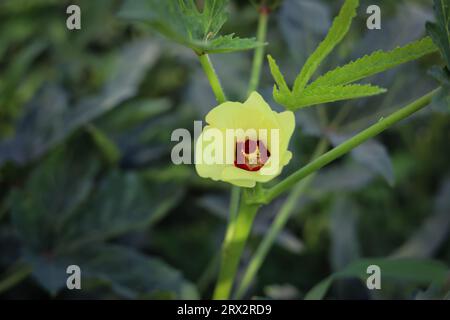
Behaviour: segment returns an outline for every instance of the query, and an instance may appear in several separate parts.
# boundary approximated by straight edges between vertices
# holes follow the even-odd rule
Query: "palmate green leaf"
[[[356,10],[359,5],[359,0],[346,0],[340,11],[338,16],[334,20],[332,25],[327,35],[314,52],[307,60],[300,73],[296,79],[294,84],[293,91],[298,92],[302,91],[306,86],[308,82],[321,63],[341,41],[348,31],[350,27],[353,18],[356,14]]]
[[[419,259],[364,259],[356,261],[352,263],[344,269],[331,275],[320,282],[309,291],[305,297],[306,300],[318,300],[323,299],[334,280],[344,278],[359,278],[365,282],[368,276],[367,272],[367,267],[371,265],[376,265],[380,267],[382,280],[387,278],[406,281],[417,284],[428,284],[432,283],[443,284],[448,276],[449,268],[441,262],[433,260]]]
[[[442,89],[438,95],[434,100],[435,104],[443,107],[440,109],[448,111],[449,110],[450,92],[450,21],[450,0],[434,0],[434,10],[436,18],[436,23],[427,22],[426,26],[427,32],[430,35],[434,42],[438,47],[446,65],[444,68],[436,66],[430,70],[430,74],[441,84]]]
[[[61,253],[50,258],[30,252],[26,252],[25,260],[33,269],[33,278],[43,287],[54,296],[66,286],[67,275],[66,270],[69,265],[78,265],[82,271],[82,287],[89,288],[100,286],[105,286],[121,297],[129,299],[154,298],[198,299],[198,294],[194,285],[183,277],[181,273],[157,257],[147,256],[128,247],[113,245],[100,244],[86,247],[81,250]]]
[[[107,240],[127,233],[145,228],[157,222],[175,206],[181,198],[183,189],[171,182],[162,181],[158,183],[140,174],[115,170],[102,179],[99,174],[99,160],[89,143],[69,148],[64,146],[55,150],[37,166],[22,188],[13,189],[9,197],[9,207],[11,211],[12,223],[22,243],[22,259],[32,266],[35,279],[52,294],[56,294],[65,284],[67,278],[66,269],[68,265],[75,264],[80,265],[84,273],[107,282],[114,291],[125,297],[135,297],[161,291],[175,293],[176,297],[185,296],[184,283],[178,272],[169,269],[156,259],[133,253],[131,249],[121,250],[108,250],[112,255],[107,254],[103,250],[93,251],[93,247],[100,246]],[[103,265],[98,260],[104,258],[112,263]],[[122,273],[124,269],[131,270],[126,274]],[[80,153],[85,156],[80,160]],[[142,286],[134,285],[142,282]],[[94,259],[95,269],[92,264]]]
[[[309,85],[309,88],[315,88],[321,86],[330,86],[345,85],[387,70],[392,68],[400,64],[417,59],[427,54],[437,51],[437,48],[429,37],[424,38],[388,52],[381,51],[377,51],[328,72]]]
[[[231,34],[223,36],[219,36],[205,43],[205,41],[198,43],[198,47],[202,48],[203,52],[212,53],[224,53],[251,49],[262,44],[258,43],[254,38],[240,38],[233,35],[235,34]]]
[[[269,55],[267,56],[268,60],[270,69],[276,83],[274,87],[274,97],[277,96],[289,96],[290,94],[290,90],[275,60]]]
[[[215,36],[219,31],[227,19],[227,14],[225,10],[229,0],[215,0],[205,1],[203,11],[200,12],[194,0],[176,0],[181,8],[183,14],[189,22],[189,27],[193,33],[193,37],[201,37],[206,38]],[[167,3],[172,1],[163,1]]]
[[[173,207],[177,205],[183,193],[183,189],[171,183],[160,183],[156,186],[147,182],[143,177],[133,173],[124,174],[117,171],[113,171],[101,181],[95,193],[80,206],[61,226],[61,231],[58,237],[58,249],[63,249],[83,247],[92,243],[99,242],[136,230],[141,230],[150,225],[155,223],[170,211]]]
[[[392,68],[400,64],[417,59],[427,54],[434,52],[437,48],[429,37],[416,41],[388,52],[377,51],[326,73],[308,86],[308,82],[322,61],[342,39],[347,32],[360,1],[347,0],[342,7],[338,16],[334,21],[325,39],[308,59],[296,79],[292,91],[288,86],[274,59],[268,56],[271,73],[276,83],[273,90],[273,95],[276,102],[291,110],[295,110],[303,107],[325,103],[371,96],[385,92],[385,89],[367,84],[363,85],[348,85],[351,83]]]
[[[86,278],[98,279],[108,286],[115,292],[121,296],[129,299],[150,298],[198,299],[198,295],[197,290],[193,284],[183,277],[181,273],[156,257],[146,256],[130,248],[120,246],[104,245],[85,250],[80,257],[79,264],[82,270],[86,270],[85,274]]]
[[[277,91],[274,95],[276,101],[282,104],[287,108],[291,110],[295,110],[303,107],[326,103],[372,96],[386,92],[386,89],[375,86],[354,84],[356,85],[334,86],[323,86],[312,88],[307,87],[300,95],[294,95],[286,96]]]
[[[100,92],[83,98],[76,104],[69,106],[68,94],[61,86],[52,84],[43,86],[33,99],[26,105],[23,114],[16,126],[16,133],[13,137],[0,141],[0,165],[8,161],[13,161],[19,164],[25,164],[43,155],[50,149],[72,134],[81,127],[112,110],[125,100],[135,95],[139,85],[149,68],[157,61],[160,51],[156,43],[147,39],[142,39],[125,46],[117,56],[113,67]]]
[[[98,177],[99,167],[99,159],[88,143],[70,149],[66,147],[57,149],[48,156],[33,172],[23,188],[14,189],[11,193],[9,200],[13,225],[18,232],[24,246],[33,252],[42,253],[46,251],[66,251],[70,248],[76,248],[102,241],[144,228],[157,222],[175,206],[181,198],[184,190],[180,186],[170,182],[161,182],[157,184],[141,175],[131,172],[125,173],[115,170],[102,178]],[[80,161],[79,154],[87,155]]]
[[[13,189],[10,194],[9,201],[13,226],[17,230],[23,245],[30,250],[39,252],[47,250],[59,241],[55,238],[55,230],[61,222],[75,212],[78,206],[86,200],[92,191],[94,184],[94,178],[99,169],[99,162],[96,156],[85,146],[81,146],[71,149],[64,146],[57,149],[45,158],[43,162],[35,168],[22,188]],[[84,158],[80,161],[79,154],[85,154]]]
[[[441,85],[441,89],[439,93],[434,97],[433,102],[436,107],[436,109],[445,112],[450,112],[450,72],[446,67],[442,68],[441,66],[435,65],[429,69],[428,73],[438,81]]]
[[[434,8],[436,19],[436,23],[427,22],[426,27],[428,33],[438,47],[446,63],[448,68],[450,65],[450,0],[434,0]]]
[[[204,7],[202,11],[199,10],[194,0],[126,0],[119,12],[119,16],[126,19],[144,22],[157,32],[174,41],[193,49],[197,54],[210,53],[220,53],[237,51],[251,49],[262,44],[258,43],[254,38],[241,39],[232,35],[218,36],[218,33],[227,19],[226,7],[228,4],[228,0],[209,0],[204,2]]]

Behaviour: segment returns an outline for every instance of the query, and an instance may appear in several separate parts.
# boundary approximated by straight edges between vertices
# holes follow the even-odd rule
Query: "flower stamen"
[[[262,141],[258,140],[250,140],[248,139],[243,142],[236,142],[236,155],[234,165],[238,168],[248,171],[257,171],[261,169],[268,160],[270,156],[270,152]]]

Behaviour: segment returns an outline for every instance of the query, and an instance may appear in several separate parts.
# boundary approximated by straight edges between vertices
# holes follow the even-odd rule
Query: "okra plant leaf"
[[[386,278],[407,281],[418,284],[429,284],[433,282],[440,284],[444,283],[448,273],[448,267],[440,261],[421,259],[363,259],[355,261],[342,270],[331,275],[319,283],[310,290],[305,297],[306,300],[319,300],[324,298],[333,281],[337,279],[357,277],[364,281],[368,278],[367,269],[372,264],[380,267],[383,279]]]
[[[145,180],[145,177],[132,173],[123,174],[118,171],[113,171],[99,182],[97,188],[87,200],[78,207],[76,211],[61,224],[61,233],[58,237],[58,246],[64,248],[82,247],[94,243],[103,241],[136,230],[140,230],[156,222],[165,215],[178,203],[184,190],[177,190],[175,185],[168,183],[160,183],[157,189]]]
[[[447,67],[443,67],[436,65],[431,67],[428,74],[435,78],[439,83],[441,85],[441,89],[438,93],[433,99],[433,103],[436,109],[434,110],[438,110],[441,112],[450,112],[450,72]]]
[[[450,0],[434,0],[434,10],[436,19],[436,23],[427,22],[426,26],[427,32],[431,37],[436,45],[437,45],[446,65],[444,68],[435,66],[430,70],[430,74],[441,84],[442,89],[438,95],[434,100],[437,105],[442,105],[448,109],[450,98],[450,23]]]
[[[228,0],[212,0],[204,1],[204,6],[202,11],[199,10],[194,0],[126,0],[119,12],[119,16],[126,19],[144,22],[152,29],[157,32],[174,41],[193,49],[197,54],[210,53],[223,53],[251,49],[257,46],[262,45],[253,38],[247,38],[241,39],[231,34],[223,36],[218,36],[218,33],[227,19],[227,15],[226,8],[228,4]]]
[[[299,95],[294,94],[289,96],[285,96],[279,93],[274,94],[276,100],[287,108],[293,110],[300,108],[319,104],[359,98],[371,96],[386,92],[386,89],[375,86],[354,84],[356,85],[332,86],[323,86],[311,88],[308,87]]]
[[[56,231],[63,221],[72,215],[82,203],[86,201],[93,190],[95,177],[98,173],[100,166],[99,160],[95,153],[89,153],[89,144],[70,149],[65,146],[56,149],[43,160],[33,171],[22,188],[13,188],[9,197],[9,205],[11,212],[12,222],[24,246],[30,251],[44,252],[60,241],[55,237]],[[77,157],[80,153],[89,155],[81,161]]]
[[[122,297],[130,299],[163,297],[181,299],[198,299],[198,293],[196,288],[190,281],[185,278],[181,272],[175,269],[157,257],[145,255],[128,247],[113,245],[104,245],[102,246],[95,246],[85,250],[81,254],[79,262],[80,267],[85,271],[86,278],[101,280],[106,285]]]
[[[67,266],[73,264],[80,266],[83,274],[83,285],[93,288],[106,287],[119,296],[127,299],[158,298],[198,299],[198,292],[194,285],[184,277],[182,273],[157,257],[146,255],[131,248],[117,245],[101,244],[86,247],[82,250],[66,252],[48,257],[37,255],[33,252],[27,252],[24,260],[33,268],[33,278],[45,289],[54,296],[65,288],[67,279]]]
[[[434,8],[436,19],[435,23],[428,22],[426,25],[427,32],[431,37],[436,45],[438,46],[441,53],[446,63],[448,68],[450,65],[450,0],[434,0]]]
[[[296,79],[294,85],[294,91],[298,92],[304,89],[310,79],[321,63],[335,47],[338,43],[339,44],[348,31],[350,27],[353,18],[356,14],[356,10],[359,5],[359,0],[346,0],[340,11],[338,16],[334,20],[332,25],[327,35],[314,52],[307,60],[300,73]]]
[[[264,44],[258,42],[253,38],[241,38],[237,37],[233,34],[223,36],[219,36],[211,40],[206,43],[199,43],[198,46],[202,51],[194,50],[198,53],[225,53],[246,50],[248,50]]]
[[[400,64],[417,59],[427,54],[437,51],[437,47],[431,38],[427,37],[387,52],[379,51],[372,53],[326,73],[308,86],[308,82],[323,60],[343,38],[348,31],[360,1],[354,0],[346,0],[338,16],[334,21],[326,37],[307,61],[295,81],[291,91],[288,86],[274,59],[268,55],[269,64],[272,75],[276,83],[273,90],[273,94],[275,101],[290,110],[294,110],[308,106],[344,100],[360,98],[385,93],[385,89],[367,84],[350,85],[351,83],[390,69]]]
[[[112,110],[128,99],[135,95],[141,82],[149,69],[154,65],[160,55],[160,51],[156,44],[148,39],[142,39],[125,46],[117,56],[110,73],[100,92],[83,98],[73,105],[69,105],[69,99],[68,94],[60,85],[50,84],[42,86],[41,90],[25,105],[22,117],[18,119],[16,134],[9,138],[0,141],[0,166],[7,161],[12,161],[20,165],[26,164],[40,157],[73,134],[76,130]]]
[[[387,70],[392,68],[400,64],[417,59],[427,54],[437,51],[437,49],[430,37],[426,37],[419,40],[397,48],[387,52],[381,51],[376,51],[372,53],[326,73],[326,74],[320,77],[309,86],[311,88],[322,86],[332,86],[348,84]]]
[[[278,97],[281,93],[282,96],[287,96],[291,93],[289,88],[275,60],[269,55],[267,55],[270,69],[273,77],[276,83],[274,87],[274,98],[276,92]]]

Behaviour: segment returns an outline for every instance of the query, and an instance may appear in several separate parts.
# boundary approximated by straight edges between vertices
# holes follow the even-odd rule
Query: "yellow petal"
[[[250,96],[245,103],[231,102],[225,102],[216,107],[209,112],[206,117],[206,122],[211,126],[223,129],[244,129],[242,130],[252,129],[256,130],[263,129],[273,129],[279,127],[276,116],[270,108],[270,107],[258,93],[254,92]]]
[[[222,176],[222,180],[226,181],[239,180],[252,180],[258,182],[266,182],[272,179],[280,173],[279,167],[277,168],[275,173],[270,175],[261,173],[261,170],[257,171],[248,171],[238,168],[234,166],[229,166],[223,169]]]
[[[201,134],[197,140],[195,146],[195,167],[198,175],[204,178],[210,178],[217,181],[221,179],[223,170],[226,165],[218,163],[207,163],[208,159],[204,159],[204,150],[214,141],[204,141],[204,137],[206,132],[212,127],[206,126]]]
[[[253,91],[245,102],[244,104],[245,108],[247,108],[253,110],[257,110],[258,112],[265,113],[270,116],[273,112],[271,108],[260,94],[255,91]]]
[[[247,188],[251,188],[255,187],[256,183],[254,180],[230,180],[226,182],[228,182],[236,186],[241,187]]]
[[[284,111],[286,112],[276,113],[276,115],[280,130],[280,151],[288,150],[287,149],[288,145],[295,128],[295,116],[293,112],[289,111]]]
[[[292,152],[288,151],[287,150],[284,154],[284,155],[282,159],[282,163],[281,161],[282,166],[283,166],[287,165],[290,161],[292,157]]]
[[[205,119],[207,123],[213,127],[225,129],[229,129],[236,128],[237,121],[240,117],[242,113],[242,103],[234,102],[226,102],[221,104],[213,109],[207,114]]]

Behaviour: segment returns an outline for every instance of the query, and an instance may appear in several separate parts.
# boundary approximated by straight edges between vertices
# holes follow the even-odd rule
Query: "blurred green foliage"
[[[117,13],[122,4],[120,0],[72,1],[82,8],[82,30],[68,31],[65,25],[67,2],[52,0],[5,0],[0,3],[0,298],[210,298],[216,273],[219,249],[227,216],[229,187],[198,178],[192,166],[175,166],[170,162],[171,132],[177,128],[193,129],[193,120],[201,119],[216,102],[194,53],[159,37],[142,26],[119,19]],[[326,296],[333,298],[443,298],[450,288],[425,281],[427,271],[408,271],[408,266],[396,265],[394,274],[405,272],[406,276],[391,280],[379,292],[368,291],[363,283],[348,278],[360,277],[359,269],[342,280],[340,276],[366,258],[434,259],[439,267],[450,263],[449,229],[450,225],[450,114],[448,105],[437,100],[431,107],[355,150],[349,155],[321,171],[304,197],[300,198],[288,227],[279,237],[248,295],[271,298],[303,298],[310,289],[332,273],[336,279]],[[439,54],[400,67],[376,78],[377,82],[390,91],[378,97],[302,110],[297,114],[297,130],[291,146],[295,155],[284,175],[308,161],[318,137],[325,137],[333,144],[377,121],[380,117],[438,85],[426,72],[433,65],[442,64]],[[275,57],[288,82],[292,83],[305,60],[325,34],[340,5],[339,1],[283,0],[270,17],[267,52]],[[383,13],[382,31],[370,31],[365,28],[365,9],[372,1],[362,1],[356,20],[343,44],[323,65],[323,71],[378,49],[389,50],[425,36],[425,22],[433,20],[432,1],[378,1]],[[252,52],[211,56],[230,99],[245,99]],[[232,1],[229,17],[222,34],[236,33],[243,37],[253,37],[256,27],[257,13],[251,1]],[[254,249],[280,205],[280,200],[264,208],[257,218],[248,250]],[[65,290],[66,266],[78,263],[83,273],[83,291]],[[271,98],[273,80],[265,63],[260,91],[275,108],[282,110]],[[17,280],[4,286],[7,279]],[[339,112],[339,122],[333,121]]]

